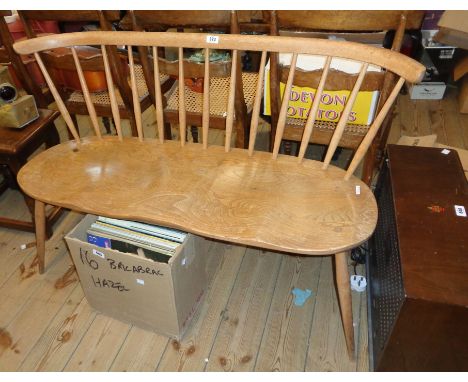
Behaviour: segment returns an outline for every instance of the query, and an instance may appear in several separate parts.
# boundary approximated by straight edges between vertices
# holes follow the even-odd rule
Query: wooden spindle
[[[352,161],[347,170],[345,176],[345,180],[349,180],[352,175],[361,161],[364,157],[379,129],[387,114],[399,93],[401,88],[406,80],[401,77],[393,89],[377,116],[374,120],[369,129],[366,135],[356,151]]]
[[[347,123],[348,123],[348,119],[357,96],[360,88],[365,76],[368,67],[368,63],[363,63],[361,66],[360,72],[347,101],[341,116],[338,123],[336,127],[327,151],[326,156],[322,168],[326,169],[331,161],[331,160],[340,141]]]
[[[136,80],[133,55],[132,46],[128,45],[128,54],[130,70],[132,96],[135,119],[137,127],[137,130],[139,141],[143,141],[143,133],[142,122],[141,109]]]
[[[400,22],[396,31],[393,41],[391,49],[395,51],[399,52],[401,48],[404,36],[406,30],[407,18],[407,11],[402,11],[402,13],[400,16]]]
[[[98,122],[97,116],[89,91],[82,69],[78,56],[74,47],[71,47],[71,49],[78,75],[86,105],[95,133],[97,137],[101,138],[101,133]]]
[[[101,47],[103,58],[106,79],[108,90],[114,122],[119,140],[123,140],[121,125],[120,115],[113,81],[107,53],[105,45],[101,45]]]
[[[154,72],[155,94],[155,105],[157,124],[159,139],[160,143],[164,143],[164,125],[163,108],[161,88],[160,82],[159,61],[157,50],[157,47],[153,46],[153,66]],[[181,136],[182,146],[185,142],[185,136],[183,137]]]
[[[278,155],[285,127],[288,107],[293,80],[297,61],[298,54],[294,53],[292,57],[288,78],[284,93],[277,125],[274,145],[273,152],[273,158],[276,159]]]
[[[235,88],[236,84],[237,72],[236,68],[237,66],[238,54],[238,50],[232,50],[232,56],[231,75],[230,82],[229,95],[227,109],[226,126],[225,149],[226,152],[230,152],[230,148],[232,133],[234,118],[235,93],[236,89]]]
[[[34,52],[34,56],[40,68],[48,86],[53,96],[59,110],[64,120],[77,144],[80,144],[80,138],[76,128],[66,107],[49,74],[39,54]]]
[[[266,60],[267,52],[263,51],[261,56],[260,67],[258,75],[257,84],[254,103],[252,113],[251,123],[250,127],[249,148],[248,150],[249,156],[253,155],[257,133],[260,110],[263,93],[262,94],[264,80],[264,76]]]
[[[179,49],[179,76],[178,80],[179,84],[179,124],[181,140],[181,145],[185,145],[186,129],[186,120],[185,97],[185,87],[184,74],[183,53],[183,49],[181,46]],[[184,137],[184,139],[181,138]]]
[[[298,163],[302,162],[304,156],[310,140],[320,103],[323,91],[329,71],[332,58],[331,56],[327,56],[320,81],[315,94],[313,103],[312,103],[304,130],[299,153],[298,158]]]
[[[203,147],[206,148],[208,147],[208,133],[209,129],[210,109],[210,75],[209,71],[210,59],[210,52],[209,48],[205,48],[204,80],[203,101],[202,124],[202,137]]]

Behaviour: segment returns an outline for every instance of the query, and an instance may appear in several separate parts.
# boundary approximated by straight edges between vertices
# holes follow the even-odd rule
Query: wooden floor
[[[212,242],[208,256],[209,290],[182,341],[177,341],[118,321],[94,311],[87,303],[62,237],[82,218],[80,214],[68,212],[56,224],[53,238],[47,242],[46,274],[38,275],[33,234],[0,228],[0,371],[298,371],[368,371],[366,294],[353,292],[353,308],[357,352],[354,360],[348,359],[333,279],[331,257],[297,257]],[[438,142],[462,148],[468,148],[468,116],[457,113],[456,92],[451,88],[446,99],[439,101],[409,101],[407,96],[400,96],[389,141],[394,144],[401,135],[417,135],[438,134]],[[9,190],[0,197],[0,214],[12,217],[30,218],[19,191]],[[310,289],[313,293],[302,306],[295,306],[291,292],[293,288]],[[209,140],[220,141],[224,132],[214,131]],[[86,120],[80,117],[82,133],[86,133]],[[146,129],[154,128],[152,120],[145,119]],[[357,273],[364,274],[361,265]],[[66,134],[61,129],[61,135],[65,140]],[[265,137],[268,127],[263,125]],[[265,147],[265,140],[258,143]]]

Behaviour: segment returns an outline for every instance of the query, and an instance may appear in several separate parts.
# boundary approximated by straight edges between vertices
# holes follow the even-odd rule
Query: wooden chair
[[[425,11],[315,11],[271,11],[270,18],[270,34],[278,35],[282,32],[291,36],[291,32],[299,32],[298,35],[305,35],[307,31],[320,32],[326,39],[327,33],[350,32],[348,36],[354,32],[368,32],[396,30],[391,50],[400,51],[405,31],[411,29],[419,29]],[[369,185],[374,172],[380,165],[391,125],[392,115],[392,110],[383,124],[382,128],[374,140],[364,161],[362,179]],[[271,142],[271,149],[276,145],[275,138],[275,128],[281,102],[279,82],[285,83],[288,75],[288,67],[279,66],[278,55],[273,54],[271,60],[271,113],[272,119]],[[390,72],[369,74],[364,82],[362,90],[371,91],[379,91],[380,95],[377,107],[377,112],[383,107],[396,81],[395,76]],[[356,150],[369,129],[369,124],[356,124],[346,123],[344,127],[344,133],[339,143],[340,147]],[[330,122],[316,121],[309,143],[328,145],[337,126],[337,122]],[[300,143],[304,135],[305,119],[295,118],[287,118],[283,139],[287,142],[295,141]],[[298,70],[294,78],[294,85],[317,88],[321,72],[306,72]],[[334,77],[335,83],[328,82],[325,86],[325,90],[350,90],[358,74],[352,76]]]
[[[399,53],[359,44],[305,38],[189,33],[119,32],[88,32],[39,38],[14,44],[20,54],[35,54],[66,122],[76,140],[63,143],[39,155],[22,168],[18,177],[21,187],[36,200],[37,243],[40,272],[44,270],[45,247],[43,218],[45,202],[84,212],[169,226],[219,240],[300,255],[335,255],[337,287],[347,347],[351,358],[354,353],[354,337],[347,257],[349,251],[367,240],[375,229],[377,218],[377,206],[371,190],[353,174],[372,142],[405,81],[419,82],[425,73],[424,66]],[[125,44],[128,48],[133,95],[137,97],[132,45],[152,47],[155,78],[156,116],[159,140],[144,138],[138,102],[134,111],[138,129],[138,138],[110,137],[92,137],[80,139],[64,103],[55,88],[39,53],[45,49],[86,45],[107,45]],[[275,143],[281,141],[286,124],[286,112],[298,54],[313,54],[327,57],[318,88],[319,96],[328,77],[334,74],[329,68],[332,57],[339,57],[355,61],[360,66],[359,75],[329,146],[324,162],[305,159],[303,153],[313,129],[318,102],[314,102],[306,126],[298,158],[279,154],[279,145],[275,144],[273,153],[254,151],[263,90],[263,82],[267,52],[292,52],[293,58],[277,126]],[[233,50],[224,146],[208,146],[207,138],[210,125],[209,101],[204,102],[202,120],[203,142],[165,141],[163,132],[164,114],[161,105],[163,96],[158,79],[160,61],[157,54],[157,47],[176,47],[182,56],[184,49],[204,49],[206,58],[212,49]],[[362,141],[347,171],[330,165],[330,161],[339,143],[356,94],[364,79],[368,65],[377,65],[395,73],[398,77],[396,84]],[[255,93],[248,149],[231,148],[231,138],[234,125],[237,68],[240,50],[261,51],[261,61]],[[184,138],[187,125],[185,98],[178,104],[180,136]],[[210,64],[207,58],[204,63],[206,80],[210,78]],[[185,60],[179,60],[180,78],[185,76]],[[211,99],[210,87],[204,86],[204,99]],[[112,75],[108,65],[105,73]],[[82,72],[77,59],[77,71]]]
[[[103,124],[109,134],[111,130],[108,117],[113,117],[112,105],[108,88],[104,78],[104,64],[98,50],[91,47],[82,47],[77,53],[81,60],[88,87],[97,86],[100,91],[90,92],[90,96],[96,104],[95,108],[96,116],[103,117]],[[120,11],[112,11],[80,10],[52,11],[17,11],[25,27],[28,38],[35,38],[36,34],[31,26],[31,20],[53,20],[59,22],[79,22],[98,23],[101,30],[112,30],[112,23],[120,21]],[[133,101],[130,86],[128,82],[128,74],[127,63],[120,59],[117,47],[109,47],[108,58],[114,75],[113,84],[117,89],[115,93],[120,117],[115,123],[120,123],[120,118],[129,120],[132,135],[137,136],[136,122],[133,115],[128,111],[133,109]],[[84,115],[88,113],[83,93],[79,88],[63,85],[58,87],[76,125],[76,115]],[[61,49],[41,54],[50,67],[57,69],[50,74],[55,78],[57,71],[66,71],[64,76],[77,75],[69,71],[74,69],[73,58],[68,49]],[[141,66],[137,65],[136,71],[139,101],[141,110],[145,110],[152,105],[143,75]],[[86,76],[86,72],[93,73],[93,76]],[[165,81],[166,77],[161,79],[161,83]],[[101,82],[104,82],[104,90],[102,87]],[[103,78],[99,78],[100,73]]]
[[[9,188],[18,188],[17,175],[20,169],[34,152],[44,144],[49,148],[59,143],[59,136],[54,124],[55,119],[59,116],[59,112],[39,108],[39,118],[21,129],[7,128],[0,128],[0,166],[2,166],[3,180],[0,184],[0,193]],[[0,42],[2,46],[1,63],[13,66],[17,77],[26,93],[34,96],[38,106],[43,107],[50,102],[31,78],[21,59],[13,50],[13,41],[4,18],[9,15],[9,11],[0,11]],[[31,221],[26,221],[4,217],[0,217],[0,226],[34,232],[35,228],[34,217],[34,203],[33,199],[24,194],[25,202],[33,217]],[[53,208],[49,213],[46,220],[46,227],[47,237],[51,235],[53,224],[60,215],[60,208]]]
[[[186,28],[197,28],[201,31],[215,30],[235,34],[240,33],[239,25],[236,11],[137,11],[130,11],[120,24],[124,28],[130,27],[136,31],[166,31],[171,28],[177,28],[182,31]],[[198,127],[202,126],[202,111],[204,102],[202,93],[186,84],[181,90],[178,79],[167,94],[164,110],[164,116],[170,124],[178,123],[178,110],[179,96],[182,89],[185,94],[186,103],[185,103],[187,123],[191,128],[192,135],[194,142],[198,142]],[[257,77],[256,73],[241,72],[240,60],[235,70],[238,83],[235,101],[235,115],[236,147],[246,147],[247,143],[248,125],[253,103],[253,98]],[[210,127],[217,129],[225,129],[230,71],[226,70],[228,62],[215,62],[212,66],[212,72],[210,83]],[[203,65],[185,61],[187,81],[194,77],[199,80],[205,78]],[[177,67],[177,61],[171,65],[167,63],[160,67],[161,72],[180,78]],[[151,70],[144,70],[150,89],[150,93],[154,95],[154,83]],[[144,47],[139,47],[143,68],[150,67],[150,63],[144,61],[148,59],[148,54],[144,52]]]

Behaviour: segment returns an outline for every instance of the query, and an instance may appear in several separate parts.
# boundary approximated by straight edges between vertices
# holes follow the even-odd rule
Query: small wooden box
[[[34,97],[30,95],[26,95],[19,98],[11,103],[0,106],[0,127],[13,128],[21,128],[33,121],[37,119],[39,116]]]

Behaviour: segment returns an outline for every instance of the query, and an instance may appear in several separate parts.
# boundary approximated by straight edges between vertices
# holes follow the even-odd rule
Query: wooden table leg
[[[352,298],[351,294],[349,272],[348,273],[347,260],[348,252],[342,252],[335,255],[336,278],[337,284],[337,288],[342,320],[346,342],[349,357],[354,360],[354,330],[353,323],[352,302]]]
[[[35,202],[35,216],[36,238],[36,244],[38,260],[39,268],[39,272],[41,275],[44,271],[45,265],[45,251],[46,229],[45,204],[37,199]]]

